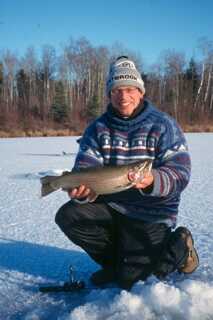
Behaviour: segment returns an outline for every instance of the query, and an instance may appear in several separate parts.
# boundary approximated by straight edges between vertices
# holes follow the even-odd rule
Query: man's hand
[[[70,198],[75,199],[84,200],[82,199],[87,198],[89,202],[94,202],[97,197],[96,193],[91,189],[86,187],[85,185],[80,185],[80,186],[71,190],[68,190],[68,194]]]
[[[138,189],[144,189],[150,186],[154,183],[154,177],[152,173],[153,172],[149,172],[143,175],[143,177],[141,177],[136,174],[132,172],[129,172],[128,178],[130,179],[128,180],[135,182],[135,183],[134,187]]]

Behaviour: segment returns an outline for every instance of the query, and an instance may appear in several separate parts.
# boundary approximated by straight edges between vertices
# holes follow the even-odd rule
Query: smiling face
[[[131,116],[131,115],[138,106],[140,102],[144,95],[137,87],[131,86],[120,86],[111,90],[111,92],[110,99],[113,106],[123,117],[127,117]]]

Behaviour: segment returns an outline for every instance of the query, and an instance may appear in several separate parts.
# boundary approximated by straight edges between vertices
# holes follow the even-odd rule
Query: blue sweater
[[[188,183],[190,178],[191,163],[185,138],[183,133],[175,120],[167,114],[160,111],[149,102],[144,100],[142,111],[134,117],[125,119],[118,116],[113,110],[112,106],[109,105],[106,112],[92,123],[86,130],[80,142],[80,146],[75,163],[74,168],[79,169],[83,167],[126,164],[149,158],[153,160],[153,166],[154,184],[152,189],[148,192],[134,188],[115,194],[104,196],[104,201],[119,212],[133,218],[141,219],[144,221],[156,223],[166,223],[170,226],[175,227],[181,193]]]

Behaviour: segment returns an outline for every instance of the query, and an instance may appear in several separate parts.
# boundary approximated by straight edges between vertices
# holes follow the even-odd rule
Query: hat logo
[[[121,67],[126,68],[135,69],[135,67],[134,63],[128,62],[123,62],[119,63],[115,66],[117,67]]]
[[[120,76],[116,76],[112,77],[112,80],[116,80],[114,81],[119,80],[128,80],[129,79],[137,81],[137,77],[136,77],[132,75],[118,75]]]

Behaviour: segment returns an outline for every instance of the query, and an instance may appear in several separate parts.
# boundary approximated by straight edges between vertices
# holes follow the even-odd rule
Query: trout
[[[68,190],[72,189],[81,185],[82,184],[91,189],[98,195],[110,194],[119,192],[130,188],[140,179],[147,173],[151,171],[152,165],[152,160],[147,158],[142,161],[126,165],[95,167],[83,168],[78,171],[69,172],[67,171],[63,172],[61,176],[47,176],[40,178],[42,186],[41,191],[41,196],[43,197],[59,189]],[[131,182],[128,177],[130,172],[135,174],[136,180]]]

